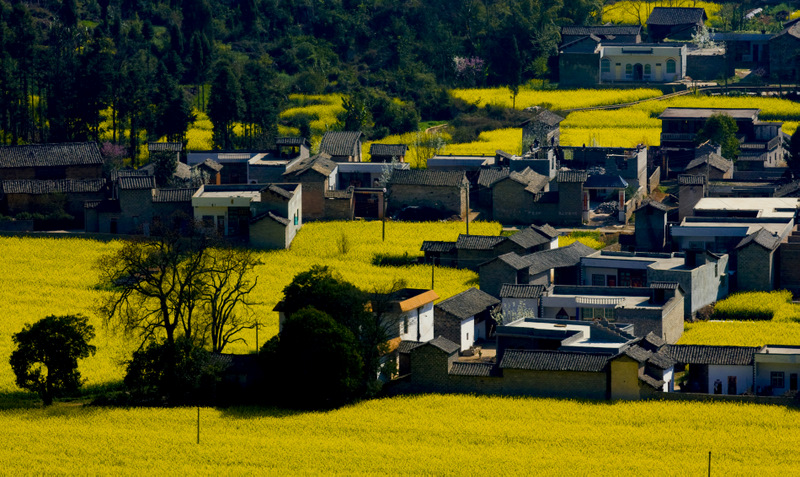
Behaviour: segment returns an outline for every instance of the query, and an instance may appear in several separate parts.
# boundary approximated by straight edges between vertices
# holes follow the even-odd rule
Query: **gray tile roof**
[[[587,26],[580,25],[576,26],[563,26],[561,29],[561,36],[587,36],[592,34],[600,36],[615,35],[637,35],[641,33],[642,26],[617,25]]]
[[[658,210],[664,212],[666,212],[669,208],[667,205],[655,200],[649,199],[643,202],[634,212],[637,212],[646,208],[646,207],[650,207]]]
[[[409,353],[415,348],[425,343],[421,342],[408,340],[402,340],[399,344],[397,350],[400,353]]]
[[[624,189],[629,185],[623,178],[618,175],[606,174],[595,174],[588,177],[584,185],[585,188],[606,189],[610,189],[614,188],[619,189]]]
[[[510,172],[508,178],[524,186],[526,190],[534,194],[540,192],[548,182],[550,180],[545,176],[537,173],[528,167],[526,167],[523,171],[517,172]]]
[[[283,174],[285,176],[299,176],[309,171],[314,171],[324,176],[329,176],[338,167],[337,163],[331,160],[331,155],[324,153],[320,153],[318,154],[298,161],[290,166]]]
[[[140,190],[156,188],[155,177],[149,175],[147,176],[120,176],[117,180],[121,190]]]
[[[291,146],[308,145],[308,140],[303,137],[278,137],[275,141],[277,146]]]
[[[426,343],[423,343],[421,346],[425,344],[429,344],[443,351],[448,354],[452,354],[456,352],[460,349],[459,345],[441,336],[439,336],[434,339]]]
[[[515,284],[503,284],[500,293],[500,298],[534,299],[541,297],[545,290],[545,285]]]
[[[557,182],[562,183],[583,183],[588,179],[588,175],[586,171],[574,170],[561,170],[557,172]]]
[[[679,363],[688,364],[734,365],[747,366],[753,363],[754,354],[761,348],[757,347],[723,346],[696,345],[666,345],[665,349],[669,355]]]
[[[106,184],[105,179],[64,179],[60,180],[8,180],[0,182],[0,190],[5,194],[21,194],[40,195],[54,193],[76,193],[99,192]]]
[[[757,231],[750,234],[745,237],[737,244],[736,249],[742,248],[751,243],[755,243],[768,250],[775,250],[780,245],[782,238],[778,235],[774,235],[762,227]]]
[[[679,185],[702,185],[706,183],[706,177],[702,175],[691,175],[683,174],[678,176]]]
[[[390,185],[412,185],[431,186],[456,187],[467,186],[465,171],[444,171],[425,169],[411,169],[405,170],[401,169],[397,169],[393,171],[390,181]]]
[[[457,361],[453,363],[449,373],[451,375],[464,376],[487,377],[491,376],[495,365],[489,363],[471,362],[463,362]]]
[[[559,123],[566,119],[554,113],[547,109],[542,109],[537,113],[536,113],[529,119],[524,122],[523,121],[523,125],[531,122],[540,122],[552,127],[558,126]]]
[[[510,173],[510,169],[506,167],[498,169],[498,168],[480,169],[477,183],[481,186],[486,187],[491,187],[498,182],[508,177]]]
[[[193,195],[197,190],[193,188],[172,188],[170,189],[153,189],[153,197],[152,199],[153,203],[171,203],[188,202],[190,203]]]
[[[554,249],[535,252],[524,257],[531,263],[529,273],[533,275],[555,268],[574,266],[580,263],[581,258],[596,252],[596,250],[579,242],[575,242],[567,246]]]
[[[648,364],[660,369],[667,369],[675,365],[676,361],[664,351],[659,350],[652,352],[637,344],[633,344],[625,349],[621,354],[625,355],[642,364]]]
[[[659,349],[665,345],[666,341],[659,336],[652,332],[649,332],[639,343],[639,345],[644,347],[651,348],[651,350]]]
[[[333,156],[349,156],[354,155],[362,134],[360,131],[329,131],[324,134],[319,147],[319,150]]]
[[[383,144],[373,143],[370,147],[370,155],[375,156],[405,156],[408,146],[404,144]]]
[[[516,270],[521,270],[530,267],[531,263],[527,258],[521,256],[514,252],[510,252],[483,263],[487,264],[496,260],[502,261],[509,266]]]
[[[290,200],[294,196],[294,192],[285,189],[276,184],[270,184],[267,188],[270,192]]]
[[[148,152],[181,152],[183,149],[183,144],[180,142],[152,142],[148,144]]]
[[[203,167],[215,172],[219,172],[223,167],[223,165],[214,160],[210,158],[206,158],[203,162],[195,165],[196,168]]]
[[[555,228],[548,224],[543,225],[532,225],[529,227],[535,230],[541,234],[550,238],[556,238],[561,234]]]
[[[191,180],[191,168],[186,164],[181,162],[177,162],[175,172],[173,173],[173,177],[184,180]],[[146,173],[148,175],[155,175],[155,166],[154,162],[140,168],[139,171]]]
[[[497,236],[467,235],[465,234],[460,234],[456,242],[456,248],[463,250],[492,250],[496,246],[507,239],[507,237]]]
[[[284,226],[289,226],[289,220],[276,214],[272,211],[268,211],[268,212],[258,215],[254,217],[250,220],[250,223],[255,223],[266,219],[270,219]]]
[[[706,163],[710,166],[720,171],[725,172],[733,168],[733,162],[726,159],[719,155],[714,153],[710,153],[696,158],[688,163],[685,168],[686,171],[700,166],[704,166]]]
[[[97,144],[93,142],[85,142],[81,143],[62,143],[36,144],[20,146],[0,146],[0,168],[42,167],[51,166],[90,165],[103,165],[103,160]]]
[[[662,25],[667,26],[672,25],[695,24],[702,24],[707,18],[704,8],[674,7],[654,7],[646,23],[648,25]]]
[[[659,380],[648,375],[640,372],[638,378],[643,382],[655,389],[662,389],[664,384],[663,380]]]
[[[657,119],[706,119],[715,114],[724,114],[732,117],[735,119],[756,119],[760,110],[756,109],[715,108],[689,108],[667,107]]]
[[[505,369],[511,369],[545,371],[599,372],[604,370],[609,360],[609,355],[559,351],[529,350],[506,350],[499,367]]]
[[[499,304],[500,300],[478,289],[473,287],[449,298],[435,305],[435,307],[462,320],[469,318],[479,313]]]
[[[456,242],[440,241],[424,241],[421,248],[421,251],[426,252],[442,253],[446,253],[450,252],[454,250],[456,246]]]

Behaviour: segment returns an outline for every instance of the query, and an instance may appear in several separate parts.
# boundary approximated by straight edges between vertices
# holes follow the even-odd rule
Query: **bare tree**
[[[206,255],[206,276],[198,297],[203,309],[203,314],[206,321],[205,330],[210,336],[211,352],[222,352],[225,346],[233,342],[243,341],[243,338],[235,336],[241,331],[254,328],[256,324],[251,308],[256,303],[250,298],[250,294],[257,285],[257,279],[254,275],[254,268],[262,263],[254,251],[248,249],[228,247],[214,249]]]

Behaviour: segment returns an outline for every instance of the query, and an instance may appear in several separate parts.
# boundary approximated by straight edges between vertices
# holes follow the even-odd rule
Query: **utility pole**
[[[432,267],[431,270],[431,290],[435,289],[434,288],[435,278],[435,258],[432,257],[431,262]]]

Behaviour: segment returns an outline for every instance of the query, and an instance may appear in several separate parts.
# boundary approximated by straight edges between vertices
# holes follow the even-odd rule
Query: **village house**
[[[581,259],[582,285],[601,287],[649,287],[658,282],[678,283],[684,293],[684,317],[691,318],[701,308],[727,296],[729,287],[728,272],[728,255],[690,249],[684,253],[644,253],[599,251]]]
[[[461,352],[467,352],[478,340],[486,340],[492,337],[496,323],[492,316],[492,312],[496,306],[500,304],[500,300],[473,287],[438,303],[434,307],[434,329],[437,337],[443,337],[457,344]]]
[[[319,151],[330,156],[332,161],[339,163],[344,162],[362,162],[361,152],[362,146],[361,139],[362,133],[359,131],[329,131],[324,134],[319,147]]]
[[[88,200],[100,200],[107,192],[107,182],[102,178],[95,179],[70,179],[50,180],[36,179],[6,180],[0,181],[0,213],[11,216],[15,216],[22,213],[38,213],[46,215],[58,209],[74,217],[73,222],[77,229],[84,220],[84,214],[83,203]]]
[[[669,107],[658,117],[662,121],[661,150],[668,164],[666,168],[672,171],[683,171],[695,158],[695,141],[698,133],[712,115],[719,114],[728,115],[734,119],[738,127],[737,136],[740,142],[740,155],[736,166],[737,170],[745,167],[750,168],[778,167],[784,159],[783,140],[780,122],[764,122],[759,120],[759,109],[689,108],[677,108]]]
[[[0,146],[0,180],[54,180],[71,179],[75,180],[103,178],[103,160],[97,144],[93,142],[80,142],[76,143],[64,143],[36,144],[20,146]]]
[[[426,207],[438,210],[444,213],[466,218],[469,183],[464,171],[437,171],[425,169],[416,169],[404,170],[400,169],[393,172],[387,188],[390,198],[388,202],[388,213],[392,215],[408,207]]]
[[[386,144],[372,143],[369,152],[371,158],[370,162],[377,163],[406,162],[405,157],[408,150],[408,146],[404,144]]]
[[[561,27],[561,43],[566,44],[594,35],[602,41],[610,43],[641,43],[642,27],[639,25],[612,25],[595,25],[591,26],[585,25],[573,25]]]
[[[286,169],[282,176],[285,181],[303,184],[303,216],[305,220],[322,219],[326,217],[326,202],[325,198],[328,191],[337,190],[337,182],[338,178],[337,171],[338,164],[331,160],[331,156],[325,153],[321,153],[301,160],[293,161]]]
[[[673,40],[686,41],[692,40],[693,35],[697,34],[704,25],[708,18],[703,8],[687,7],[654,7],[646,22],[649,40],[653,42],[661,42],[667,39]]]
[[[788,24],[784,29],[770,38],[768,43],[769,59],[769,74],[785,81],[797,81],[800,76],[800,64],[798,64],[798,54],[800,51],[800,23],[793,21]]]
[[[528,151],[532,148],[547,147],[553,147],[559,145],[560,141],[560,123],[566,119],[548,110],[537,107],[525,108],[525,112],[531,112],[532,116],[521,124],[522,130],[522,152]]]
[[[277,137],[274,149],[260,152],[236,151],[201,151],[187,153],[187,166],[195,167],[209,160],[223,167],[215,172],[221,173],[219,182],[211,181],[206,183],[233,184],[245,184],[283,182],[282,176],[292,163],[305,160],[310,157],[310,145],[307,139],[300,137]]]
[[[244,241],[256,248],[282,249],[288,248],[297,232],[303,225],[302,184],[286,183],[273,184],[207,185],[201,186],[192,197],[192,204],[195,220],[207,229],[215,231],[221,236]]]
[[[738,395],[753,390],[753,372],[754,354],[760,349],[757,347],[690,345],[673,345],[667,346],[667,352],[674,358],[681,368],[688,367],[684,383],[680,389],[685,392]]]
[[[521,255],[515,252],[505,253],[493,259],[480,264],[478,268],[480,289],[494,296],[499,296],[503,287],[508,284],[513,285],[546,285],[555,284],[574,285],[580,283],[580,261],[582,257],[594,254],[595,250],[577,241],[568,246],[539,251],[526,255]]]
[[[661,252],[665,251],[669,239],[667,223],[668,223],[668,212],[669,208],[663,203],[653,200],[645,200],[639,208],[634,211],[635,219],[634,224],[635,228],[634,235],[636,251],[647,252]]]

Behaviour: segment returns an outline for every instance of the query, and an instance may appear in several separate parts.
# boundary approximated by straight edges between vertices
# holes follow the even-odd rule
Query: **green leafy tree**
[[[351,401],[359,395],[363,379],[364,365],[360,352],[360,347],[356,338],[348,328],[334,320],[331,316],[312,307],[307,307],[293,314],[284,324],[280,337],[265,344],[264,349],[265,353],[271,353],[269,366],[275,370],[282,384],[281,389],[287,404],[300,407],[321,408],[336,407]],[[313,375],[312,379],[301,378],[309,374]]]
[[[23,330],[11,336],[16,348],[10,355],[10,363],[16,378],[16,383],[19,387],[38,393],[45,405],[50,405],[55,397],[63,393],[76,391],[82,383],[81,376],[78,370],[78,359],[86,358],[95,353],[96,347],[88,343],[95,337],[94,327],[88,324],[87,317],[80,315],[57,316],[51,315],[33,324],[26,324]]]
[[[704,125],[697,135],[696,142],[700,144],[708,140],[721,146],[721,152],[723,157],[734,160],[738,157],[739,151],[739,142],[737,137],[738,127],[735,120],[731,116],[724,114],[712,114],[706,121]]]
[[[219,68],[212,84],[208,105],[208,115],[213,124],[214,143],[217,148],[228,149],[233,148],[234,122],[241,119],[245,107],[239,79],[229,64],[223,63]]]

